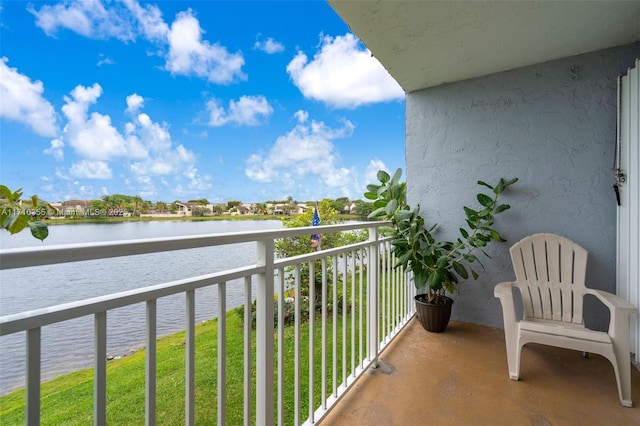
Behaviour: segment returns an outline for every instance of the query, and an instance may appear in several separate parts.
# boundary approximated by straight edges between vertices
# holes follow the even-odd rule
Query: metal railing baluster
[[[156,298],[146,302],[146,349],[145,372],[146,381],[145,392],[145,422],[146,426],[152,426],[156,424],[156,387],[157,383],[156,374],[157,361],[156,352],[157,324],[157,307]]]
[[[226,339],[227,332],[226,321],[226,315],[223,314],[218,316],[218,345],[217,358],[218,390],[217,394],[218,414],[218,425],[222,426],[226,425]],[[218,285],[218,312],[223,313],[227,312],[226,293],[226,282],[220,282]]]
[[[185,425],[190,426],[195,425],[195,290],[189,290],[185,292],[186,300],[186,317],[185,354]]]
[[[40,391],[41,387],[40,383],[41,379],[41,327],[27,330],[26,339],[27,339],[26,346],[26,368],[27,372],[26,381],[26,402],[27,406],[25,412],[25,424],[30,425],[36,425],[40,424]]]
[[[94,366],[94,425],[106,425],[106,374],[107,340],[107,315],[105,311],[94,314],[94,335],[95,343]]]
[[[284,425],[284,328],[285,314],[284,310],[285,304],[284,268],[280,268],[278,271],[278,315],[277,319],[278,329],[278,349],[277,368],[278,372],[277,385],[278,389],[277,402],[277,425]]]
[[[252,354],[251,350],[252,344],[252,299],[251,276],[244,277],[245,298],[244,303],[244,382],[244,426],[250,426],[252,423]]]

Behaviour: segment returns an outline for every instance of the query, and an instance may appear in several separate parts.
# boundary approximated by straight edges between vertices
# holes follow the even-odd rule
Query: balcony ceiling
[[[629,43],[640,40],[640,1],[410,1],[358,1],[328,0],[332,7],[373,54],[407,92],[547,61]]]

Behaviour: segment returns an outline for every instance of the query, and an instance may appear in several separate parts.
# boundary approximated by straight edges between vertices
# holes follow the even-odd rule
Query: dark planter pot
[[[441,332],[445,330],[450,319],[453,302],[453,299],[446,297],[446,303],[444,304],[426,303],[426,295],[422,294],[415,296],[416,313],[419,320],[425,330],[432,332]]]

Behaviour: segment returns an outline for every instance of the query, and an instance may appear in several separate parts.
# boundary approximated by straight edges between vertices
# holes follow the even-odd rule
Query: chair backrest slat
[[[585,290],[586,264],[588,253],[584,248],[564,237],[545,233],[532,235],[522,239],[511,247],[510,252],[516,277],[516,285],[520,290],[522,298],[525,318],[535,318],[577,323],[583,323],[583,298]]]

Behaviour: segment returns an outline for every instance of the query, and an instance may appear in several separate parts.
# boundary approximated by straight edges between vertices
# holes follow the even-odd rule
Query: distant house
[[[64,207],[63,203],[59,202],[50,202],[52,203],[48,203],[49,208],[54,210],[49,210],[49,215],[56,216],[60,216],[64,214],[65,207]]]
[[[245,205],[239,205],[237,206],[236,207],[236,211],[233,213],[231,214],[238,215],[247,215],[252,214],[252,212],[250,208]]]
[[[248,203],[244,203],[241,205],[245,210],[246,208],[246,213],[243,214],[255,214],[255,208],[253,204]]]
[[[192,204],[188,203],[183,203],[177,202],[176,204],[178,208],[177,214],[181,215],[186,216],[192,216]]]
[[[348,203],[346,203],[341,212],[341,214],[355,214],[357,207],[356,203],[350,202]]]
[[[87,211],[93,206],[92,200],[68,200],[63,203],[62,214],[66,216],[74,216],[72,215],[80,216],[84,216]]]

